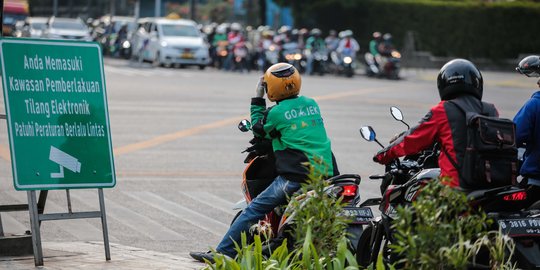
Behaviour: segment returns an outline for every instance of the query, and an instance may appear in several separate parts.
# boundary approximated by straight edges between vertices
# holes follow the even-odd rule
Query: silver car
[[[183,66],[188,65],[195,65],[202,69],[206,67],[210,60],[208,46],[205,41],[203,36],[198,29],[194,21],[181,19],[174,20],[170,19],[154,18],[146,18],[139,21],[139,29],[133,34],[132,43],[134,48],[133,55],[141,60],[151,61],[156,65],[164,65],[168,66],[175,65]]]
[[[92,41],[91,35],[89,30],[85,23],[79,18],[75,19],[71,18],[60,18],[52,16],[47,22],[46,27],[42,34],[42,38],[55,39],[66,39],[86,41]]]

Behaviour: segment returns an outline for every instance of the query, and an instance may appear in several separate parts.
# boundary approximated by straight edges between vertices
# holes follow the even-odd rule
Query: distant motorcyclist
[[[360,49],[360,47],[358,43],[354,37],[353,36],[353,32],[350,30],[346,30],[341,32],[339,36],[340,36],[341,39],[338,45],[337,52],[343,55],[349,56],[355,58],[356,54]]]
[[[437,79],[437,85],[441,101],[430,110],[418,124],[399,137],[384,149],[378,152],[372,159],[378,163],[387,164],[399,157],[418,153],[432,146],[436,142],[440,143],[441,151],[438,162],[442,178],[448,177],[452,181],[443,183],[453,187],[459,187],[463,184],[460,180],[459,173],[454,163],[462,164],[466,146],[467,130],[465,122],[465,115],[456,104],[463,107],[465,112],[485,112],[490,116],[498,116],[498,112],[492,104],[481,101],[483,93],[483,79],[481,73],[472,62],[464,59],[454,59],[443,66],[439,72]]]
[[[369,51],[374,58],[375,64],[378,67],[381,60],[379,49],[379,46],[382,41],[382,34],[379,32],[374,32],[373,35],[373,39],[370,41],[369,46]]]
[[[518,112],[514,118],[516,126],[516,133],[517,147],[525,147],[524,160],[519,173],[524,177],[525,183],[529,186],[527,194],[529,198],[527,198],[531,203],[540,200],[540,91],[536,91],[532,96],[523,106]],[[534,55],[526,57],[520,61],[516,70],[528,77],[540,77],[540,56]],[[540,79],[537,83],[540,88]]]
[[[333,51],[337,50],[339,43],[339,39],[337,36],[337,31],[335,30],[331,30],[330,29],[329,34],[325,39],[326,46],[329,51]]]
[[[395,48],[393,42],[393,38],[391,34],[389,33],[385,33],[382,38],[382,42],[379,43],[378,47],[378,51],[384,56],[388,56]]]
[[[235,45],[241,42],[244,42],[244,37],[241,31],[242,30],[242,26],[238,23],[235,22],[230,25],[230,31],[227,36],[227,40],[229,44],[229,54],[228,54],[224,64],[224,69],[229,71],[232,67],[233,61],[234,56],[233,49]]]
[[[270,67],[259,81],[256,90],[256,95],[251,102],[251,117],[253,125],[253,133],[257,137],[271,140],[275,158],[275,164],[278,175],[269,187],[257,196],[242,212],[234,222],[216,248],[217,252],[234,258],[236,255],[235,244],[241,244],[241,232],[247,233],[251,225],[264,218],[266,214],[276,207],[286,203],[289,196],[299,189],[308,178],[311,168],[316,177],[325,177],[338,175],[337,166],[331,150],[331,144],[328,138],[318,104],[311,98],[299,95],[301,84],[301,78],[299,73],[292,65],[285,63],[279,63]],[[214,259],[212,252],[191,252],[190,256],[199,261],[207,260],[213,263]],[[267,108],[264,97],[265,93],[270,101],[277,102],[274,106]]]
[[[314,53],[318,51],[325,50],[326,46],[326,44],[324,40],[321,36],[322,33],[320,29],[316,28],[315,28],[310,31],[310,37],[307,39],[305,48],[306,52],[307,59],[306,68],[306,72],[309,76],[313,73],[314,57]]]

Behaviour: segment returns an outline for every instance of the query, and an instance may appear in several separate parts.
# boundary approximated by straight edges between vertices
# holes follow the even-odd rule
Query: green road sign
[[[112,150],[105,83],[101,50],[97,43],[6,38],[0,40],[3,87],[12,162],[14,185],[17,190],[32,190],[78,188],[96,188],[113,187],[116,183]]]

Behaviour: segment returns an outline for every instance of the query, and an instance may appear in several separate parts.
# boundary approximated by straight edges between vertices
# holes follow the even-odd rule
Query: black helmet
[[[440,71],[437,78],[437,84],[441,100],[447,100],[452,99],[462,94],[469,94],[474,96],[481,100],[483,92],[483,80],[480,72],[472,62],[464,59],[454,59],[445,64]]]
[[[528,77],[540,77],[540,57],[535,55],[531,55],[526,57],[519,62],[518,67],[516,67],[516,70],[522,74],[526,75]]]

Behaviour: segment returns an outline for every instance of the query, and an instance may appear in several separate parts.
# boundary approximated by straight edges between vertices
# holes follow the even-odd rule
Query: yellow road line
[[[233,124],[237,123],[248,116],[245,115],[229,118],[218,121],[184,130],[155,137],[151,139],[128,145],[115,148],[114,153],[116,156],[156,146],[165,143],[176,140],[180,138],[194,135],[210,129],[216,128]]]
[[[5,145],[0,145],[0,158],[1,158],[9,162],[10,161],[10,152],[9,148]]]
[[[169,134],[162,135],[148,140],[124,146],[118,147],[114,149],[114,155],[117,156],[152,147],[179,139],[185,137],[195,135],[207,130],[237,123],[243,119],[248,118],[247,114],[242,116],[234,117],[214,122]],[[381,91],[381,89],[368,89],[360,91],[359,90],[353,91],[343,92],[314,97],[317,101],[337,99],[346,97],[366,94],[377,91]]]
[[[248,118],[247,114],[242,116],[233,117],[217,121],[176,132],[162,135],[143,141],[127,145],[114,148],[114,155],[117,156],[153,147],[185,137],[196,135],[205,131],[237,123],[243,119]],[[327,95],[323,95],[314,97],[317,101],[331,100],[367,94],[378,91],[382,91],[384,89],[383,88],[374,88],[335,93]],[[9,150],[0,145],[0,158],[10,162]]]

